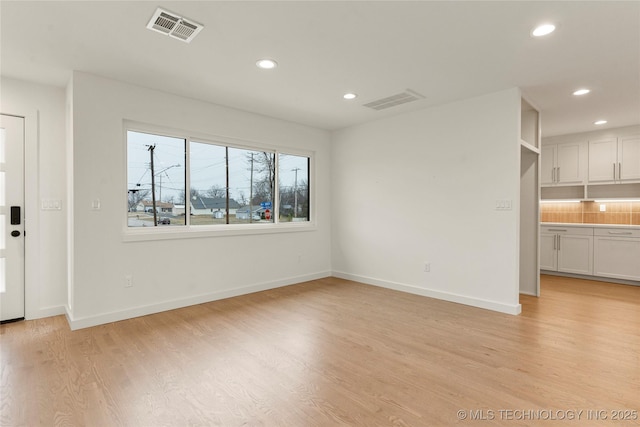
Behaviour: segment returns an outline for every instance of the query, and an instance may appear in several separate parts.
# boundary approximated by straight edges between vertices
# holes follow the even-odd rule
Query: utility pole
[[[159,180],[160,178],[159,187],[159,196],[158,198],[160,203],[162,203],[162,178],[163,174],[167,176],[169,178],[167,171],[172,168],[181,166],[180,164],[176,164],[165,168],[158,172]]]
[[[291,170],[295,172],[294,192],[294,217],[297,217],[298,208],[298,204],[297,185],[297,175],[299,170],[302,170],[299,168],[295,168]]]
[[[252,213],[252,208],[253,188],[253,182],[254,162],[254,153],[251,153],[251,161],[250,188],[249,209],[249,220],[250,224],[253,220]]]
[[[150,168],[151,170],[152,202],[154,221],[154,226],[157,226],[157,211],[156,207],[155,188],[155,184],[154,161],[154,151],[157,145],[148,145],[148,150],[150,153]]]
[[[228,146],[226,146],[225,149],[225,156],[226,178],[226,224],[229,224],[229,155]]]

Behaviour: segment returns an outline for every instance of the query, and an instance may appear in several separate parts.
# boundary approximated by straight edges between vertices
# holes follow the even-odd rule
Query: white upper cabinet
[[[640,135],[611,138],[589,141],[589,183],[606,182],[611,183],[629,181],[640,181]]]
[[[640,125],[572,134],[546,137],[541,148],[540,182],[542,187],[541,197],[548,200],[557,199],[619,199],[640,197]]]
[[[585,182],[587,167],[587,160],[588,156],[586,143],[564,143],[558,144],[546,145],[542,147],[541,176],[541,185],[571,185],[582,184]]]
[[[619,173],[619,178],[621,181],[634,180],[640,180],[640,135],[636,135],[619,138],[618,147]]]
[[[542,146],[541,153],[541,170],[540,183],[543,185],[553,185],[555,180],[556,154],[557,149],[557,145],[549,145],[547,146]]]
[[[610,182],[615,181],[617,174],[617,138],[610,138],[601,140],[589,141],[589,182]]]

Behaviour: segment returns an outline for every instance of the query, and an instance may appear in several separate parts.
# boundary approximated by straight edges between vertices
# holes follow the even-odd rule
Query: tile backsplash
[[[602,224],[640,225],[640,202],[619,202],[588,202],[572,203],[568,202],[548,203],[540,203],[541,222],[571,223]],[[601,211],[601,206],[604,206],[605,211]]]

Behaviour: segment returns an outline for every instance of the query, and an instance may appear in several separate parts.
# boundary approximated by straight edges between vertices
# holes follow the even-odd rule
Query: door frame
[[[21,115],[25,120],[25,163],[24,168],[25,178],[24,183],[25,223],[25,320],[36,318],[45,317],[50,315],[41,311],[38,304],[40,289],[40,257],[39,253],[40,227],[39,192],[40,172],[39,168],[40,158],[39,150],[40,142],[40,115],[38,109]],[[55,314],[61,314],[58,309]]]
[[[27,320],[67,314],[69,303],[69,292],[70,268],[69,253],[71,245],[69,223],[72,219],[72,193],[69,189],[72,182],[73,157],[69,149],[71,143],[70,139],[73,125],[69,111],[71,99],[69,91],[40,85],[2,78],[3,95],[0,101],[0,113],[24,118],[24,156],[24,203],[26,232],[25,239],[25,316]],[[43,240],[47,225],[41,221],[47,219],[40,208],[40,199],[49,196],[49,188],[42,185],[43,171],[48,173],[47,169],[41,169],[41,148],[45,148],[50,143],[63,143],[62,148],[65,152],[64,172],[66,184],[56,189],[63,201],[62,212],[67,228],[63,235],[66,242],[63,259],[64,265],[58,266],[65,270],[64,284],[56,282],[55,294],[51,294],[46,287],[44,274],[42,268],[47,268],[43,263],[48,255],[41,248],[42,244],[50,244]],[[45,162],[43,166],[49,168],[49,163]],[[50,130],[56,133],[49,135]],[[64,290],[59,288],[64,285]]]
[[[21,276],[22,282],[21,286],[22,294],[22,301],[21,316],[7,318],[2,320],[3,324],[26,319],[26,273],[27,269],[26,258],[26,228],[27,224],[26,217],[26,205],[25,178],[26,172],[25,168],[26,158],[26,119],[22,116],[12,114],[0,113],[2,117],[13,120],[17,119],[22,126],[21,133],[22,141],[20,142],[21,146],[21,158],[22,164],[20,168],[22,187],[20,190],[21,194],[20,211],[20,225],[18,229],[22,234],[20,237],[22,245],[22,269]],[[17,227],[15,226],[7,226],[5,230],[7,242],[16,238],[9,237],[9,233]],[[16,205],[15,201],[7,200],[7,208],[12,205]],[[11,139],[6,141],[7,145],[11,145]],[[10,185],[7,180],[4,185]],[[9,149],[8,146],[6,149],[8,154]],[[8,210],[5,215],[9,216]],[[12,303],[11,307],[16,308]]]
[[[24,197],[24,218],[25,224],[24,243],[25,247],[24,260],[24,290],[25,320],[61,314],[59,309],[53,310],[50,315],[47,310],[40,310],[37,304],[40,279],[38,242],[40,233],[38,202],[39,186],[39,114],[39,110],[24,110],[16,109],[11,111],[0,110],[0,114],[22,118],[24,122],[24,181],[23,185]]]

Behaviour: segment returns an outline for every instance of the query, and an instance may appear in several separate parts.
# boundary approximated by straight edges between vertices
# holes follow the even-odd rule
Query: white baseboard
[[[510,305],[498,302],[476,298],[425,288],[358,275],[337,271],[333,271],[333,276],[349,280],[409,293],[452,302],[490,310],[513,315],[517,315],[521,313],[522,308],[520,304]]]
[[[71,329],[75,330],[128,319],[199,304],[267,290],[331,276],[331,271],[321,272],[275,280],[241,287],[233,289],[220,291],[142,306],[129,308],[122,310],[99,314],[94,316],[75,318],[68,308],[66,310],[66,316]]]
[[[32,320],[66,314],[66,308],[63,306],[55,306],[51,307],[40,308],[36,310],[28,312],[25,318],[27,320]]]
[[[539,296],[535,293],[527,291],[520,291],[519,294],[523,295],[527,295],[537,297]]]
[[[586,275],[553,271],[541,270],[540,274],[556,276],[582,279],[594,281],[605,282],[619,284],[636,286],[640,286],[640,281],[634,281],[621,279],[611,278],[600,276]]]

